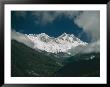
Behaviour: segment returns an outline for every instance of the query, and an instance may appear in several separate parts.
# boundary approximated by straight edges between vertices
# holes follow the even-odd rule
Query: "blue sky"
[[[93,38],[92,36],[93,32],[93,29],[91,34],[91,32],[88,32],[88,28],[86,29],[83,28],[87,28],[85,26],[86,23],[83,24],[83,23],[82,19],[80,22],[79,19],[76,17],[79,17],[80,19],[80,17],[83,12],[81,11],[69,11],[71,12],[61,11],[62,12],[58,11],[45,11],[47,12],[41,11],[12,11],[11,14],[11,29],[13,29],[17,31],[18,32],[24,33],[27,34],[34,34],[45,33],[49,35],[49,36],[56,37],[60,36],[63,33],[74,34],[74,35],[82,40],[87,42],[91,42]],[[94,27],[92,28],[98,28],[96,27],[98,26]],[[75,20],[77,19],[77,21],[73,21]],[[88,17],[87,17],[88,19],[90,18]],[[88,20],[87,24],[89,22]],[[87,30],[87,32],[85,31]],[[90,29],[89,31],[91,31]]]

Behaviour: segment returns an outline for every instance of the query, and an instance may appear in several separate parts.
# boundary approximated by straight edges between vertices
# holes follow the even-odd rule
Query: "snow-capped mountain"
[[[39,34],[27,34],[29,35],[25,34],[25,36],[33,42],[34,46],[33,47],[34,49],[38,49],[44,51],[52,53],[61,53],[59,52],[68,53],[69,55],[68,50],[70,50],[72,48],[74,48],[78,46],[85,47],[88,43],[82,41],[76,37],[72,34],[68,34],[64,33],[60,36],[56,38],[48,36],[47,34],[43,33]]]

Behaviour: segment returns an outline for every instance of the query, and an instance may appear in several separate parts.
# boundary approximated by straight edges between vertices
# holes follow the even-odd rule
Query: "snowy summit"
[[[72,48],[74,48],[78,46],[86,46],[87,44],[87,43],[82,41],[76,37],[72,34],[68,34],[64,33],[60,36],[56,38],[48,36],[47,34],[43,33],[39,34],[27,34],[29,35],[25,34],[27,38],[28,37],[34,44],[34,47],[32,48],[37,49],[44,51],[53,53],[57,53],[62,52],[67,53],[69,49],[70,50]]]

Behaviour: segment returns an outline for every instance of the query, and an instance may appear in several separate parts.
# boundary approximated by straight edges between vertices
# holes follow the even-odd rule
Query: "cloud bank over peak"
[[[15,31],[16,30],[12,30],[11,33],[11,39],[14,40],[15,40],[24,44],[32,48],[34,46],[33,42],[29,39],[23,34]]]
[[[96,52],[94,53],[100,52],[100,40],[97,41],[92,43],[91,43],[86,46],[82,47],[84,46],[80,46],[80,45],[74,48],[72,48],[69,50],[67,51],[71,54],[74,55],[78,53],[89,53]],[[28,46],[29,47],[33,48],[34,50],[33,46],[34,48],[34,43],[24,34],[17,32],[13,30],[11,32],[11,39],[14,40],[15,40]]]
[[[90,44],[86,47],[87,48],[83,50],[82,53],[90,53],[95,52],[96,53],[100,52],[100,40],[97,40],[97,41]]]
[[[33,16],[39,19],[39,21],[38,19],[36,23],[40,23],[39,22],[40,19],[40,22],[44,25],[48,23],[52,23],[58,18],[62,16],[64,16],[70,19],[71,21],[72,19],[74,23],[81,28],[83,28],[83,30],[91,35],[92,35],[93,39],[92,37],[92,41],[96,41],[99,40],[100,36],[100,11],[51,11],[53,12],[49,11],[43,11],[45,12],[40,11],[42,12],[36,11],[38,12],[32,12]]]
[[[72,19],[80,13],[80,11],[33,11],[32,14],[34,17],[38,19],[36,23],[40,22],[41,23],[44,25],[48,23],[52,23],[58,18],[62,16],[68,17],[68,18]]]
[[[96,41],[100,39],[100,12],[98,11],[87,11],[83,12],[79,17],[78,15],[74,21],[78,26],[84,29],[84,31],[85,31],[91,34],[93,38],[91,39],[94,41]]]
[[[100,51],[100,40],[97,41],[92,43],[91,43],[84,47],[77,46],[76,48],[73,48],[67,51],[73,56],[80,53],[82,54],[89,53],[99,53]]]
[[[92,11],[87,11],[83,10],[85,11],[30,11],[31,16],[34,18],[34,23],[39,24],[45,25],[50,23],[50,24],[54,22],[56,19],[61,17],[64,16],[71,20],[73,20],[74,23],[81,28],[86,32],[91,35],[92,35],[92,41],[96,41],[99,40],[100,36],[100,11],[94,11],[96,10]],[[27,11],[17,11],[16,14],[16,16],[24,17],[28,14]]]

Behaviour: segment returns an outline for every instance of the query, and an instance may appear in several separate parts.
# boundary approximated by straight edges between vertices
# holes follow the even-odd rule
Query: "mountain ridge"
[[[83,46],[85,47],[88,43],[82,41],[76,37],[72,34],[68,34],[64,33],[58,37],[57,38],[51,37],[44,33],[40,33],[42,34],[28,34],[30,35],[25,34],[26,37],[27,35],[28,39],[29,39],[34,43],[34,47],[32,48],[36,49],[37,48],[38,49],[52,53],[56,53],[56,54],[60,52],[69,53],[68,50],[69,50],[74,47],[80,46],[84,47]]]

